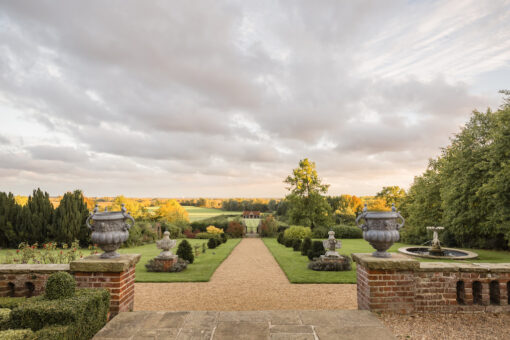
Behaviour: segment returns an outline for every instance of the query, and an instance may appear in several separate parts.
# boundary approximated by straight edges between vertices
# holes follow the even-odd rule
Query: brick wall
[[[97,255],[71,262],[70,265],[44,264],[30,265],[32,264],[0,265],[0,296],[30,297],[44,293],[46,282],[51,274],[58,271],[70,272],[75,277],[78,288],[105,288],[109,290],[111,295],[110,306],[110,318],[121,312],[133,310],[134,298],[135,267],[141,256],[136,254],[127,254],[115,259],[101,260]]]
[[[419,262],[407,256],[396,254],[387,259],[375,258],[367,254],[352,254],[357,264],[358,292],[358,308],[370,310],[376,312],[392,312],[406,314],[416,312],[422,313],[437,312],[449,313],[458,312],[510,312],[508,293],[510,289],[510,264],[471,264],[463,263]]]

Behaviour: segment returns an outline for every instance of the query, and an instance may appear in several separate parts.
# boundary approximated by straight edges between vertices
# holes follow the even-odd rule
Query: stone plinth
[[[161,265],[164,272],[168,272],[173,265],[177,262],[178,258],[177,254],[173,256],[163,257],[159,257],[159,256],[155,258],[154,259],[155,262]]]
[[[109,290],[111,295],[110,308],[110,318],[121,312],[132,311],[134,303],[134,293],[135,267],[140,259],[141,255],[137,254],[123,254],[119,257],[111,259],[101,259],[99,255],[93,255],[70,263],[70,271],[75,276],[78,288],[105,288]]]

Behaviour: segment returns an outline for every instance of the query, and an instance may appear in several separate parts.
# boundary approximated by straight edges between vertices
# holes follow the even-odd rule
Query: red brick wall
[[[46,282],[51,273],[39,274],[41,273],[0,273],[0,296],[3,297],[11,296],[20,297],[24,296],[26,297],[39,295],[43,293],[45,288]]]
[[[426,313],[484,312],[510,312],[510,306],[508,302],[508,282],[510,282],[510,266],[506,264],[500,264],[483,265],[436,263],[422,263],[414,269],[410,270],[408,265],[404,270],[398,270],[394,265],[392,269],[369,269],[377,266],[377,261],[381,261],[382,268],[386,259],[372,260],[367,266],[362,261],[357,261],[357,288],[358,308],[379,312],[390,312],[406,314],[415,312]],[[477,304],[473,299],[474,293],[473,282],[480,282],[481,288],[481,301]],[[458,291],[457,286],[458,282],[463,282],[464,289],[462,293],[463,301],[458,301],[457,297]],[[495,293],[491,302],[490,284],[495,281]]]
[[[133,265],[129,270],[122,272],[78,272],[74,273],[79,288],[105,288],[109,290],[111,295],[110,308],[110,315],[113,316],[121,312],[132,311],[134,304],[134,292],[135,268]]]

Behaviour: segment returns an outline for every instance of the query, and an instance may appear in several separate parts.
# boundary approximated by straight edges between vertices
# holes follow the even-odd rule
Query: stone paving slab
[[[237,311],[233,312],[215,311],[168,312],[162,311],[148,312],[144,311],[120,313],[101,330],[93,339],[98,340],[189,340],[193,339],[202,340],[259,340],[338,340],[342,339],[357,340],[395,340],[394,336],[379,320],[375,315],[368,311],[350,310],[321,310],[319,311]]]

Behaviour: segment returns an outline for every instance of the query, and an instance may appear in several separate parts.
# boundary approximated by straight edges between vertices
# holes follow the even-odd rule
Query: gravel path
[[[135,310],[164,310],[181,311],[204,310],[229,311],[252,310],[292,310],[357,309],[356,294],[356,284],[291,284],[269,251],[260,239],[252,238],[247,238],[242,240],[216,271],[209,282],[185,283],[136,283],[135,288]]]
[[[381,315],[380,318],[383,322],[395,335],[399,339],[418,339],[423,340],[456,339],[490,340],[499,339],[510,339],[510,314],[498,314],[477,313],[473,314],[425,314],[408,316],[404,315],[388,314]]]

